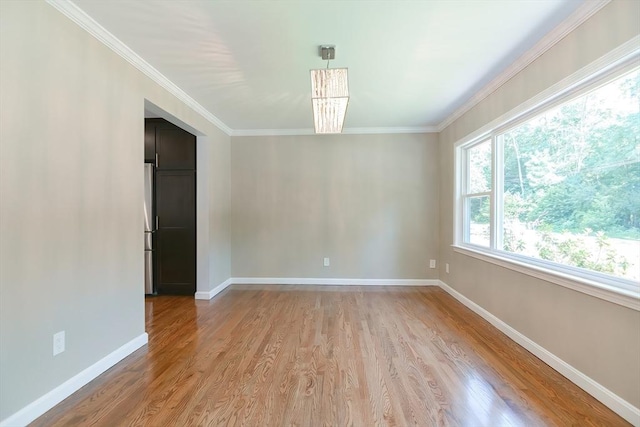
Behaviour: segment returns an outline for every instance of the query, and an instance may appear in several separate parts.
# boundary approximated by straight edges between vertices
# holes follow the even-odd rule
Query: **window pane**
[[[491,141],[489,140],[474,146],[468,149],[469,170],[468,194],[487,192],[491,190],[492,175],[491,174],[492,167],[491,162]]]
[[[634,71],[584,96],[551,110],[504,134],[504,186],[503,249],[537,258],[606,273],[633,280],[640,280],[640,72]]]
[[[490,196],[480,196],[478,197],[471,197],[467,199],[467,218],[469,218],[469,228],[467,238],[468,243],[489,247],[490,243]]]

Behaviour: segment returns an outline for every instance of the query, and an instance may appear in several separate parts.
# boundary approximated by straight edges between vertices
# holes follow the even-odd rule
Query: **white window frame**
[[[470,177],[469,168],[465,167],[462,171],[461,183],[462,192],[461,196],[463,223],[462,227],[463,241],[470,235],[470,220],[467,207],[471,199],[485,197],[489,197],[490,209],[490,218],[493,218],[493,208],[494,204],[493,199],[493,190],[473,193],[469,191],[470,181]],[[464,164],[468,166],[469,162],[468,154],[469,149],[487,142],[491,143],[492,156],[494,152],[494,145],[490,138],[485,138],[476,140],[469,144],[464,146],[462,154]],[[490,247],[492,247],[494,234],[493,223],[490,219]],[[470,243],[465,243],[473,247],[482,248],[486,248],[485,246],[477,245]],[[492,157],[492,187],[493,189],[493,174],[494,160]]]
[[[554,107],[565,103],[612,81],[616,78],[640,66],[640,51],[637,47],[639,38],[634,38],[630,42],[583,69],[506,114],[488,124],[455,144],[454,229],[454,251],[591,295],[627,307],[640,311],[640,283],[589,270],[539,259],[497,249],[502,247],[503,171],[502,142],[498,143],[498,139],[505,133],[538,115]],[[490,192],[482,193],[468,193],[468,149],[487,140],[491,140],[492,154],[492,183]],[[469,226],[466,204],[470,198],[488,195],[491,203],[490,216],[490,247],[486,247],[465,242]]]

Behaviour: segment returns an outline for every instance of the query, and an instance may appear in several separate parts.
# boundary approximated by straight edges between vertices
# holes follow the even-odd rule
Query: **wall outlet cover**
[[[429,265],[430,268],[432,269],[436,268],[436,261],[435,259],[431,259]]]
[[[325,257],[323,261],[323,265],[326,267],[330,266],[330,258],[326,257]]]
[[[55,356],[65,351],[65,331],[61,331],[53,335],[53,355]]]

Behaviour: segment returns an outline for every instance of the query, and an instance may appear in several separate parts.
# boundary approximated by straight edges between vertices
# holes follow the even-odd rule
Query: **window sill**
[[[640,293],[621,289],[605,284],[546,268],[529,264],[518,260],[496,254],[491,252],[474,249],[457,245],[452,245],[455,252],[459,253],[497,265],[515,271],[553,283],[595,297],[629,308],[640,311]]]

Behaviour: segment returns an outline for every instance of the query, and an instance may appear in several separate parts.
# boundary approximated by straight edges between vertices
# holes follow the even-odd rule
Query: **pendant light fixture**
[[[315,133],[320,134],[330,134],[341,133],[344,125],[344,121],[349,100],[348,79],[347,68],[329,68],[329,61],[335,58],[335,46],[320,46],[320,55],[322,59],[327,61],[327,65],[326,69],[314,69],[310,70],[311,74],[312,94],[312,103]]]

